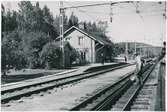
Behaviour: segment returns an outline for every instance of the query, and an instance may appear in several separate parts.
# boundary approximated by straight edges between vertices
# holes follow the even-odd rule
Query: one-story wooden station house
[[[106,53],[108,48],[110,48],[112,44],[110,40],[106,38],[98,36],[95,35],[75,26],[72,26],[72,27],[65,31],[64,34],[64,41],[65,41],[69,42],[70,46],[72,46],[80,55],[80,63],[96,63],[101,61],[101,54],[103,53],[104,56],[107,57],[106,54],[110,54],[111,53]],[[60,41],[60,37],[59,36],[56,40],[56,41]],[[110,57],[109,55],[108,57]]]

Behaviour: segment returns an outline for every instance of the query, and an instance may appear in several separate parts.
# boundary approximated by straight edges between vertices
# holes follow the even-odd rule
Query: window
[[[81,45],[82,39],[83,41],[83,36],[79,36],[78,39],[78,45]]]
[[[78,45],[82,44],[81,43],[81,39],[82,38],[78,37]]]

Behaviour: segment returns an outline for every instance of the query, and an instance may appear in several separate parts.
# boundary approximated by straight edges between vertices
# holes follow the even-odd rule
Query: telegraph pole
[[[60,28],[60,48],[62,52],[62,64],[61,62],[63,69],[65,66],[65,59],[64,46],[64,34],[63,21],[64,19],[63,18],[64,14],[63,1],[60,1],[60,16],[59,20]]]
[[[125,45],[125,53],[128,60],[128,42],[126,42]]]
[[[136,41],[135,43],[135,55],[136,53]]]

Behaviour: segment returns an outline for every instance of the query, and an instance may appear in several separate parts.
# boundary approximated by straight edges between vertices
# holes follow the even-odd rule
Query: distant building
[[[80,62],[83,63],[88,62],[86,63],[91,63],[100,62],[100,55],[102,52],[105,56],[106,53],[106,49],[110,47],[111,46],[111,42],[106,38],[93,35],[94,34],[89,33],[86,31],[80,29],[80,28],[73,26],[72,27],[68,29],[68,30],[64,32],[64,41],[68,41],[70,45],[78,51],[80,55]],[[59,41],[59,38],[57,38],[57,41]]]

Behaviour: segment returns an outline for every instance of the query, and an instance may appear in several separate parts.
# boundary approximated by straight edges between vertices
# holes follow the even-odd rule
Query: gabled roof
[[[72,27],[65,31],[64,34],[65,39],[66,37],[66,36],[73,32],[75,30],[76,30],[90,38],[98,42],[103,45],[111,45],[111,42],[106,38],[101,37],[94,34],[81,29],[75,26],[72,26]],[[61,37],[56,38],[58,39]]]

